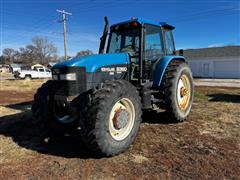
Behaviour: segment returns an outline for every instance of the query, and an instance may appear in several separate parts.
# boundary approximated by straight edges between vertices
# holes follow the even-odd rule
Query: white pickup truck
[[[14,75],[15,78],[27,79],[40,78],[51,78],[52,74],[51,76],[51,70],[46,68],[35,68],[32,70],[23,70],[15,72]]]

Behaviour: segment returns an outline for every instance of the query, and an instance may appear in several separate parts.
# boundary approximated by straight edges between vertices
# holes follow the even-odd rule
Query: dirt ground
[[[144,112],[140,131],[132,147],[126,152],[120,155],[109,158],[103,158],[97,157],[87,151],[77,137],[67,136],[57,136],[45,143],[36,133],[36,129],[31,123],[31,117],[30,108],[32,99],[35,91],[44,81],[9,81],[5,80],[1,81],[0,98],[0,179],[74,179],[78,178],[87,179],[240,179],[240,88],[208,87],[196,87],[194,103],[191,114],[185,122],[176,124],[170,122],[163,112]]]

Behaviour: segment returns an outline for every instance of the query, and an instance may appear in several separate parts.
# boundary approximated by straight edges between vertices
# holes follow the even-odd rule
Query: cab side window
[[[145,30],[146,30],[145,34],[144,61],[144,70],[143,75],[144,79],[152,79],[157,62],[158,62],[165,53],[164,52],[164,47],[162,35],[162,29],[158,26],[151,25],[147,24],[145,24]]]
[[[173,40],[172,31],[168,30],[164,30],[164,36],[166,48],[166,54],[169,55],[173,55],[175,51],[174,44]]]
[[[158,27],[157,27],[150,25],[146,25],[146,29],[145,44],[145,57],[146,61],[154,61],[158,59],[164,54],[164,50],[162,42],[161,33],[161,29]]]

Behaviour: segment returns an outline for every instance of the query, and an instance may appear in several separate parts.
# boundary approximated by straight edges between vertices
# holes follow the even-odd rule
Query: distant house
[[[213,78],[235,78],[240,79],[240,46],[227,46],[223,47],[206,48],[198,49],[192,49],[184,50],[184,55],[187,59],[192,70],[193,74],[194,77]]]
[[[10,66],[8,65],[0,65],[0,72],[10,72]]]

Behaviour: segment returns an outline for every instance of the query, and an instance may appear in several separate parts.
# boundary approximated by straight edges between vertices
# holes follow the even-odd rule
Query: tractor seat
[[[135,54],[137,54],[131,49],[133,48],[124,48],[120,50],[122,51],[120,52],[127,52],[129,54],[131,63],[139,64],[138,63],[138,59]]]

